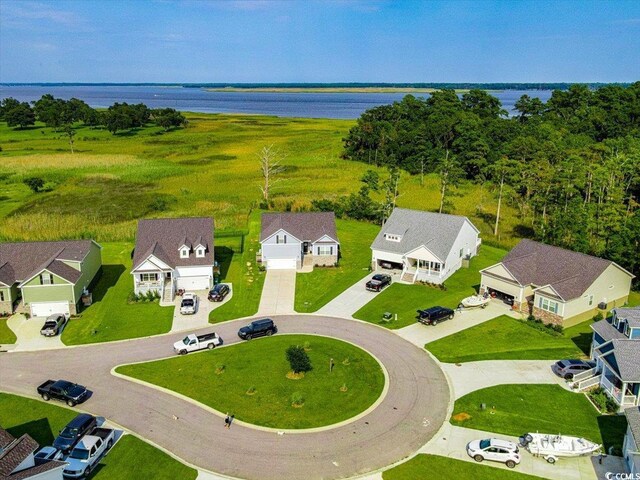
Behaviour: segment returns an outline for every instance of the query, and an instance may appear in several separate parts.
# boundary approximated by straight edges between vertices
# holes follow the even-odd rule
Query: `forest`
[[[461,182],[473,182],[487,186],[497,198],[496,211],[478,211],[478,215],[491,217],[496,235],[500,232],[500,208],[506,203],[517,208],[522,231],[518,235],[613,260],[639,277],[640,271],[640,81],[627,86],[611,85],[592,90],[586,85],[573,85],[566,90],[554,90],[547,103],[524,94],[517,102],[511,116],[503,109],[499,100],[483,90],[472,90],[460,96],[452,90],[439,90],[426,99],[406,95],[402,101],[366,110],[344,139],[344,158],[355,161],[407,171],[413,175],[437,174],[439,179],[440,211],[452,213],[448,199]]]

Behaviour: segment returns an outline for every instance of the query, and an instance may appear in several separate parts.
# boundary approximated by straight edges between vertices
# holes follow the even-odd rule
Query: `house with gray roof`
[[[28,434],[24,434],[17,439],[8,432],[0,427],[0,479],[13,480],[26,480],[30,479],[45,480],[63,480],[63,470],[67,463],[62,461],[54,460],[43,460],[35,458],[34,454],[40,445]]]
[[[633,476],[627,478],[635,478],[640,477],[640,407],[633,407],[625,410],[625,414],[627,419],[627,430],[623,444],[623,457],[626,465],[629,471]]]
[[[634,308],[616,308],[612,310],[612,317],[592,323],[593,336],[591,348],[591,359],[596,363],[596,367],[590,371],[584,372],[574,378],[577,390],[584,390],[598,385],[623,408],[640,405],[640,321],[640,307]]]
[[[338,263],[340,243],[337,236],[334,212],[280,212],[278,213],[263,213],[261,219],[261,232],[260,236],[261,250],[258,255],[258,259],[268,269],[299,269],[305,266],[333,266]]]
[[[614,262],[596,257],[526,239],[523,239],[506,255],[502,261],[481,271],[481,293],[487,292],[493,296],[503,299],[525,314],[531,314],[547,323],[570,326],[592,317],[600,311],[608,310],[614,307],[620,307],[626,303],[634,276]]]
[[[411,283],[422,281],[440,284],[461,267],[464,261],[476,255],[480,244],[479,231],[467,217],[400,208],[395,208],[381,229],[371,246],[373,270],[394,270],[400,274],[403,281]]]
[[[213,286],[214,268],[214,222],[212,218],[205,217],[177,218],[145,219],[139,221],[138,225],[131,273],[134,280],[134,293],[145,294],[150,291],[157,292],[163,302],[172,302],[178,290],[191,291],[208,290]]]
[[[68,240],[64,241],[4,243],[0,244],[0,312],[12,313],[20,300],[32,316],[46,316],[56,313],[69,315],[79,312],[83,296],[87,296],[88,290],[97,278],[102,266],[101,247],[92,240]]]

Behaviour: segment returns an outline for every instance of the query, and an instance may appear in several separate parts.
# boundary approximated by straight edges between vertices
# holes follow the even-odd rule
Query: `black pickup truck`
[[[372,291],[379,292],[385,287],[391,284],[392,280],[391,276],[386,274],[377,274],[372,277],[372,279],[366,283],[366,290]]]
[[[46,401],[53,399],[59,400],[65,402],[68,406],[72,407],[86,400],[89,391],[83,386],[79,385],[63,380],[48,380],[37,388],[38,394]]]

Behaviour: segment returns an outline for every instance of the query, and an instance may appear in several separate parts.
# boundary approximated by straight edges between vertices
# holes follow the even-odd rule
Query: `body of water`
[[[12,97],[22,101],[33,101],[48,93],[58,98],[69,99],[74,97],[82,100],[93,107],[107,107],[116,102],[143,103],[152,108],[168,107],[183,111],[211,113],[236,113],[272,115],[286,117],[356,119],[367,109],[401,100],[406,94],[402,93],[279,93],[257,92],[212,92],[197,88],[150,86],[73,86],[0,86],[0,98]],[[545,103],[551,95],[551,90],[506,90],[491,93],[502,101],[503,108],[513,113],[514,103],[524,94],[539,98]],[[417,97],[428,97],[428,94],[412,94]]]

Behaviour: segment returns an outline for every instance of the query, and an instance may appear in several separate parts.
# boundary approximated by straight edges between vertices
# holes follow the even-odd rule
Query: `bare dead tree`
[[[275,150],[273,144],[268,146],[263,147],[258,155],[260,163],[260,169],[263,180],[263,182],[260,186],[264,202],[268,205],[269,201],[270,189],[277,183],[283,179],[277,177],[277,175],[283,172],[284,168],[280,163],[281,156],[277,150]]]

